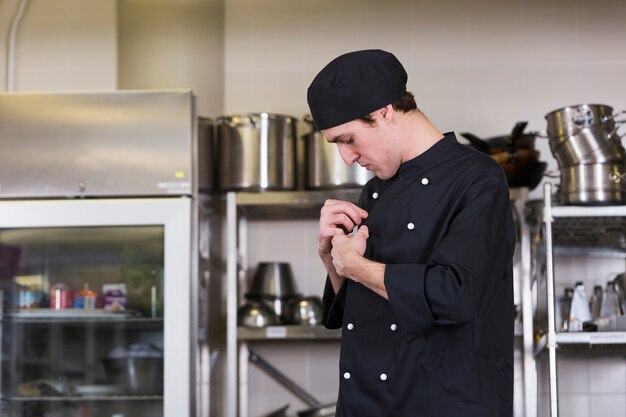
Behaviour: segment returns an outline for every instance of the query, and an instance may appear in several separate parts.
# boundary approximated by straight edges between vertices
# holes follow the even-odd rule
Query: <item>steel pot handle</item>
[[[608,139],[612,139],[615,134],[622,124],[626,123],[626,119],[622,120],[615,120],[620,116],[626,114],[626,110],[622,110],[617,112],[610,116],[604,116],[602,119],[602,123],[606,122],[610,119],[612,118],[613,119],[615,123],[615,127],[614,128],[607,136]],[[618,141],[620,139],[618,135],[617,137]]]
[[[544,177],[553,178],[559,178],[560,176],[560,171],[558,170],[551,170],[549,171],[545,171],[543,175]]]
[[[624,179],[626,179],[626,173],[621,174],[617,173],[610,173],[608,176],[609,180],[613,182],[615,184],[621,184]]]

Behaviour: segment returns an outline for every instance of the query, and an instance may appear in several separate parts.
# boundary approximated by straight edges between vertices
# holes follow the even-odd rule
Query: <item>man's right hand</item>
[[[330,255],[332,248],[332,238],[339,234],[348,234],[368,216],[367,212],[351,202],[329,199],[325,203],[321,210],[320,217],[318,237],[318,253],[322,260],[326,261],[331,259]]]

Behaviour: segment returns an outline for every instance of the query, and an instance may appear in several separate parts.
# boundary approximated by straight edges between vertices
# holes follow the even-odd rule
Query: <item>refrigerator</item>
[[[190,90],[0,94],[0,360],[0,415],[14,417],[107,417],[219,415],[221,336],[220,232],[219,212],[212,196],[212,138],[210,120],[197,117],[194,96]]]

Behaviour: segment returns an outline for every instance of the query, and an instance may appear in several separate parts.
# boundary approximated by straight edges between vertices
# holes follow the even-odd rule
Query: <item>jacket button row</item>
[[[348,323],[346,327],[347,327],[348,330],[353,330],[354,328],[354,324],[352,323]]]
[[[347,380],[350,379],[351,375],[349,372],[345,372],[343,375],[343,378]]]
[[[422,178],[421,180],[421,184],[425,186],[426,184],[427,186],[429,182],[428,178]]]
[[[408,231],[409,230],[413,230],[415,227],[414,223],[411,222],[407,224]]]
[[[373,198],[376,199],[380,196],[379,195],[377,192],[374,192],[372,195]]]
[[[397,326],[395,323],[393,325],[392,323],[390,327],[391,331],[395,332],[397,330]]]
[[[386,381],[387,379],[387,374],[385,373],[381,373],[380,376],[380,380],[382,381]]]

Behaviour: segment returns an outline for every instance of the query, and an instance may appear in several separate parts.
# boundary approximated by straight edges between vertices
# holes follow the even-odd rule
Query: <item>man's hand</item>
[[[358,282],[357,265],[360,260],[364,255],[366,247],[366,243],[369,233],[367,226],[361,226],[355,233],[348,235],[336,235],[332,240],[332,249],[331,251],[332,261],[336,271],[341,276],[352,279]]]
[[[323,260],[329,258],[332,248],[332,241],[333,237],[350,233],[356,225],[360,225],[363,219],[369,216],[367,212],[351,202],[328,199],[325,203],[321,210],[320,217],[318,239],[318,253]]]

